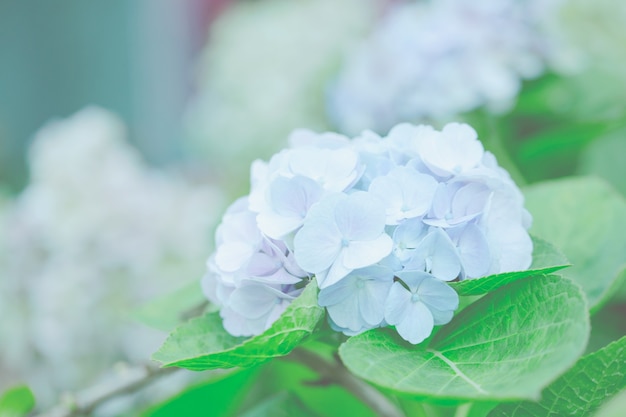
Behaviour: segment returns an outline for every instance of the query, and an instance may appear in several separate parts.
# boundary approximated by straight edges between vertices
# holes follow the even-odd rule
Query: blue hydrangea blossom
[[[475,278],[491,274],[526,269],[531,263],[532,243],[527,231],[531,223],[521,192],[491,154],[485,151],[474,130],[468,125],[453,123],[438,131],[429,126],[397,125],[384,138],[368,130],[354,140],[332,133],[317,134],[303,130],[295,131],[290,138],[290,147],[273,156],[269,162],[256,161],[252,166],[250,195],[237,201],[228,209],[216,234],[216,252],[210,257],[203,287],[208,299],[220,306],[225,329],[236,336],[254,335],[266,331],[314,276],[320,289],[318,303],[327,310],[330,327],[350,336],[380,326],[394,326],[401,337],[412,343],[419,343],[430,335],[434,326],[448,323],[458,306],[458,296],[446,282]]]

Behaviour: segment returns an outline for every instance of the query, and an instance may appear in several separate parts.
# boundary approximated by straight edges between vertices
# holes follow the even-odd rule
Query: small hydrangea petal
[[[309,223],[304,225],[296,235],[294,241],[295,252],[294,250],[295,259],[302,269],[314,273],[320,272],[329,268],[336,259],[340,252],[342,245],[341,237],[335,224],[312,220]]]
[[[423,215],[431,208],[432,201],[438,184],[436,180],[430,176],[419,173],[412,169],[404,167],[397,167],[386,175],[377,178],[373,180],[369,188],[369,192],[376,196],[381,200],[385,202],[386,210],[386,220],[387,224],[397,224],[403,220]]]
[[[228,242],[219,246],[216,253],[215,262],[221,269],[227,272],[232,272],[240,269],[255,252],[255,248],[247,243],[241,242]]]
[[[349,245],[343,248],[343,253],[342,262],[345,267],[351,269],[363,268],[378,262],[390,254],[393,246],[393,241],[387,234],[380,234],[378,238],[367,241],[353,241],[349,243]]]
[[[400,261],[405,262],[412,256],[413,252],[428,232],[428,228],[421,219],[409,219],[397,226],[393,232],[394,252],[395,255]]]
[[[432,278],[425,278],[419,285],[417,291],[420,301],[428,306],[441,311],[455,311],[458,307],[458,295],[450,286],[443,282]]]
[[[336,207],[335,216],[336,223],[343,237],[349,240],[369,240],[377,238],[384,231],[385,221],[385,212],[384,207],[380,201],[369,194],[364,192],[356,192],[339,202]]]
[[[400,322],[396,324],[396,329],[398,332],[404,339],[413,344],[418,344],[420,343],[430,336],[434,327],[434,320],[431,312],[422,302],[415,302],[409,304],[406,315]]]
[[[456,248],[447,234],[438,228],[434,228],[425,236],[414,251],[410,260],[405,263],[405,269],[410,270],[416,270],[428,272],[440,279],[448,281],[457,278],[461,271],[461,262]]]
[[[399,323],[407,314],[409,304],[411,297],[411,292],[404,288],[400,282],[394,282],[390,289],[386,302],[384,316],[386,321],[391,324]]]
[[[483,232],[475,224],[469,224],[459,233],[457,244],[458,251],[462,261],[465,275],[473,278],[485,276],[488,273],[491,266],[491,253],[489,248],[489,244]]]
[[[484,152],[481,142],[477,140],[477,134],[472,128],[467,125],[455,123],[447,124],[439,136],[429,136],[420,142],[420,156],[422,160],[435,174],[445,178],[449,177],[454,174],[457,174],[475,167],[480,163]]]

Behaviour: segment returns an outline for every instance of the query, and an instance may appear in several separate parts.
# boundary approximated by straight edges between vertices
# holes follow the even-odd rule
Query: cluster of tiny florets
[[[215,253],[211,256],[203,285],[207,298],[220,306],[225,329],[237,337],[260,334],[274,322],[312,277],[316,278],[319,288],[318,304],[327,309],[330,325],[350,336],[380,326],[393,325],[402,337],[412,343],[419,343],[431,334],[433,326],[449,322],[458,306],[458,295],[446,282],[527,268],[531,260],[532,244],[527,232],[531,218],[523,206],[523,197],[505,170],[499,167],[493,155],[485,151],[474,130],[468,125],[453,123],[438,131],[428,126],[398,125],[384,138],[368,131],[353,140],[333,133],[316,134],[309,131],[295,131],[290,138],[291,146],[272,157],[268,164],[257,160],[252,166],[250,194],[234,203],[227,211],[217,231]]]

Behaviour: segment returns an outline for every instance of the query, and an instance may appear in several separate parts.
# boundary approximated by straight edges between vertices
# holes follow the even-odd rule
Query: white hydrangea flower
[[[440,1],[400,3],[391,9],[368,39],[348,57],[330,93],[329,114],[341,131],[353,134],[365,128],[381,132],[402,121],[447,120],[457,115],[485,105],[493,111],[507,110],[512,104],[520,88],[522,79],[535,77],[542,72],[549,52],[531,3],[512,0],[442,0]]]
[[[265,0],[261,2],[234,2],[212,25],[208,42],[200,63],[199,90],[188,111],[189,146],[197,153],[203,154],[216,169],[216,175],[243,169],[256,157],[267,156],[286,144],[284,140],[293,129],[304,127],[315,129],[327,128],[325,112],[325,86],[339,64],[341,58],[370,26],[375,9],[375,0],[344,0],[340,2],[332,0]]]
[[[144,361],[162,340],[163,335],[138,325],[132,325],[126,318],[134,308],[156,296],[175,289],[201,275],[207,248],[211,247],[210,234],[223,197],[213,187],[194,185],[172,175],[146,167],[137,152],[125,142],[124,127],[118,118],[104,110],[88,107],[68,119],[48,124],[36,135],[30,154],[30,183],[6,210],[1,220],[0,249],[0,317],[0,385],[22,379],[34,388],[39,404],[46,406],[63,390],[75,390],[88,384],[118,361]]]
[[[394,325],[401,336],[412,343],[419,343],[430,335],[434,325],[448,323],[458,305],[458,296],[445,282],[479,277],[496,273],[526,269],[531,263],[532,243],[527,231],[530,225],[530,216],[523,206],[523,196],[509,176],[483,148],[474,130],[467,125],[452,123],[438,131],[428,126],[398,125],[385,138],[369,131],[352,141],[338,135],[297,131],[291,137],[292,147],[278,153],[267,163],[258,161],[253,164],[250,196],[237,201],[227,212],[217,234],[217,252],[209,259],[209,270],[203,284],[208,298],[220,305],[225,328],[234,335],[258,334],[267,329],[299,292],[311,276],[315,276],[320,290],[317,303],[328,310],[331,328],[352,335],[381,326]]]

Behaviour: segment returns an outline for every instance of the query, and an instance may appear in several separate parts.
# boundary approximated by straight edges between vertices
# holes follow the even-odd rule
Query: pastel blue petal
[[[371,326],[378,326],[384,319],[385,302],[391,285],[391,281],[387,282],[382,282],[375,280],[368,280],[363,287],[359,289],[358,295],[359,303],[359,311],[361,316],[366,323]]]
[[[351,241],[348,246],[342,249],[342,262],[345,267],[351,269],[356,269],[365,267],[377,263],[391,253],[393,245],[392,239],[388,235],[383,233],[373,240],[365,241]]]
[[[488,242],[482,231],[475,224],[469,224],[464,229],[460,235],[457,244],[465,273],[469,277],[481,277],[486,275],[490,268],[492,260]]]
[[[451,287],[444,282],[434,278],[427,278],[422,281],[417,290],[417,294],[420,300],[428,306],[443,311],[451,310],[453,311],[457,309],[459,300],[458,295]]]
[[[349,276],[330,286],[321,289],[318,295],[318,304],[323,307],[326,307],[340,303],[347,299],[349,297],[353,295],[356,288],[355,282],[356,278]]]
[[[451,280],[456,278],[461,273],[461,262],[456,248],[447,234],[438,228],[433,228],[420,243],[412,255],[412,258],[405,264],[405,268],[411,270],[423,270],[430,273],[443,280]]]
[[[433,278],[433,276],[423,271],[403,270],[404,271],[397,272],[396,275],[399,278],[411,289],[411,291],[415,292],[419,286],[424,280]]]
[[[450,322],[454,315],[454,310],[446,310],[444,311],[436,309],[431,306],[427,305],[429,309],[433,316],[434,324],[437,325],[442,325],[446,324]]]
[[[422,302],[411,302],[404,317],[396,326],[396,330],[402,338],[413,344],[417,344],[420,343],[431,335],[434,325],[434,320],[431,312]]]
[[[365,326],[360,329],[356,331],[353,331],[347,328],[342,327],[336,324],[328,314],[327,319],[327,321],[332,330],[339,332],[341,332],[348,336],[354,336],[359,334],[367,330],[371,329],[371,327],[365,327]]]
[[[350,273],[354,269],[345,267],[343,261],[343,254],[345,253],[341,250],[336,260],[323,274],[317,275],[319,288],[324,288],[328,286],[332,285],[338,282]]]
[[[384,229],[385,223],[385,212],[384,207],[379,200],[365,192],[355,192],[342,201],[338,202],[335,213],[335,219],[337,226],[343,237],[349,240],[369,240],[378,237]]]
[[[358,331],[368,325],[361,318],[359,312],[358,297],[352,295],[344,300],[340,303],[327,307],[327,311],[334,322],[341,327],[349,329],[353,331]]]
[[[294,239],[294,256],[299,266],[306,271],[313,273],[320,272],[329,268],[334,262],[341,250],[341,238],[336,226],[317,219],[311,218],[305,224],[298,232]]]
[[[405,288],[398,282],[394,282],[391,287],[385,302],[384,317],[387,322],[391,325],[396,325],[402,321],[406,316],[411,299],[412,293]]]

